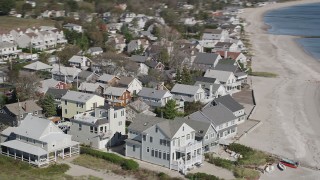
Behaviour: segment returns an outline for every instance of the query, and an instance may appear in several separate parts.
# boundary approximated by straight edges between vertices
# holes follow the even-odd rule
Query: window
[[[164,161],[166,158],[166,154],[167,153],[163,152],[163,157]]]
[[[150,136],[150,143],[154,142],[153,141],[153,137]]]
[[[149,152],[149,148],[148,146],[146,151]]]
[[[82,124],[78,124],[79,126],[79,131],[83,130],[82,129]]]
[[[161,160],[161,156],[162,154],[160,150],[159,149],[159,157]]]
[[[184,131],[184,125],[182,130]]]
[[[35,145],[36,142],[33,138],[33,142]]]
[[[143,141],[146,141],[146,135],[143,135]]]
[[[154,150],[152,148],[151,155],[153,158],[154,156]]]
[[[115,112],[114,114],[114,118],[117,118],[117,113]]]
[[[135,152],[135,145],[133,145],[133,152]]]
[[[166,141],[166,144],[169,148],[170,146],[170,141]]]
[[[212,133],[211,136],[211,138],[214,138],[214,133]]]
[[[187,140],[191,139],[190,138],[190,134],[187,134]]]
[[[44,143],[42,141],[42,149],[44,147]]]
[[[160,145],[162,145],[162,139],[160,139]]]
[[[208,134],[207,136],[206,134],[205,139],[208,140],[209,138]]]
[[[234,125],[235,123],[235,121],[233,119],[231,122],[231,125]]]
[[[155,157],[158,157],[158,150],[155,150]]]
[[[90,132],[93,133],[93,126],[90,126]]]
[[[123,125],[122,124],[122,121],[119,121],[119,126]]]
[[[97,127],[94,127],[94,133],[98,134],[97,133],[98,129]]]
[[[65,109],[65,114],[67,114],[67,109]]]
[[[155,130],[156,134],[158,132],[158,128],[156,126]]]
[[[38,111],[34,111],[34,115],[38,115]]]
[[[167,160],[170,160],[170,155],[171,154],[167,153]]]
[[[103,132],[103,127],[100,127],[100,132]]]
[[[23,115],[20,115],[20,118],[23,118]]]
[[[79,103],[77,101],[76,106],[79,107]]]
[[[65,100],[65,105],[67,105],[67,100]]]

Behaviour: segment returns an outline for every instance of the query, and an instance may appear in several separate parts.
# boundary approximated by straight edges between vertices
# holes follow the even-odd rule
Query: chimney
[[[201,84],[197,85],[200,87],[198,88],[202,88],[202,85]]]
[[[226,50],[224,53],[224,58],[227,59],[228,55],[227,57],[228,53]]]
[[[213,87],[212,83],[209,87],[209,97],[212,97],[213,91]]]

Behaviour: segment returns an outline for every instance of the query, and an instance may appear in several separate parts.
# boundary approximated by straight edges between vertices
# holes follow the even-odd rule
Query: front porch
[[[184,174],[188,173],[186,172],[194,168],[194,166],[199,165],[197,164],[202,164],[203,160],[203,153],[202,146],[202,142],[194,142],[196,143],[189,144],[186,146],[182,147],[178,149],[173,153],[172,160],[170,164],[170,168],[175,170],[180,171]]]
[[[52,162],[56,162],[58,157],[62,158],[63,159],[67,157],[71,157],[71,156],[80,154],[80,149],[79,144],[74,142],[71,146],[63,148],[50,152],[48,152],[40,147],[26,143],[16,140],[11,140],[13,141],[8,141],[1,144],[0,150],[0,154],[2,154],[9,157],[29,163],[29,164],[37,167],[41,167],[49,165]]]

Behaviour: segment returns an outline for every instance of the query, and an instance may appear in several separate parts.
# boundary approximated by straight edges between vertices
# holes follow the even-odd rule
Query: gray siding
[[[169,168],[169,164],[170,164],[169,160],[165,159],[163,159],[163,153],[170,154],[170,146],[163,145],[160,145],[160,139],[164,139],[169,140],[163,134],[159,128],[157,133],[155,125],[144,131],[144,132],[149,135],[146,135],[146,141],[143,141],[142,144],[142,160],[145,161],[163,166]],[[158,151],[158,157],[153,156],[151,155],[152,151],[152,150],[157,151]],[[161,153],[161,158],[159,158],[159,150]],[[152,142],[150,142],[150,137],[152,137]],[[147,148],[149,147],[149,152],[147,152]],[[171,140],[170,143],[171,145]]]
[[[143,153],[142,150],[141,143],[137,142],[139,143],[136,143],[126,142],[126,156],[135,158],[137,159],[141,159],[141,154]],[[133,148],[134,147],[136,148]]]
[[[211,125],[207,132],[203,138],[202,142],[203,144],[203,149],[205,152],[210,151],[216,146],[216,142],[218,141],[217,134],[213,127]],[[213,138],[212,136],[213,133]],[[207,136],[208,138],[205,137]]]

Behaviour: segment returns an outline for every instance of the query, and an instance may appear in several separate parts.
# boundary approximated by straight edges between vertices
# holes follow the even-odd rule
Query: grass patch
[[[55,22],[56,21],[51,20],[29,19],[20,18],[5,16],[0,16],[0,30],[6,30],[4,31],[20,28],[20,29],[25,28],[29,28],[41,26],[54,26]]]
[[[136,169],[138,170],[133,171],[123,170],[121,167],[121,165],[112,163],[100,158],[85,154],[83,154],[78,157],[71,162],[80,166],[81,166],[96,170],[102,170],[107,172],[111,172],[118,175],[125,176],[129,176],[133,177],[137,179],[160,180],[179,180],[179,178],[173,178],[167,175],[168,174],[160,173],[141,168]]]
[[[31,166],[25,162],[18,161],[8,157],[1,155],[0,156],[0,179],[13,179],[17,180],[24,179],[38,179],[49,180],[60,179],[65,180],[69,179],[72,180],[75,178],[74,177],[64,174],[69,168],[69,166],[65,164],[53,165],[48,166],[50,167],[42,168],[36,168]]]
[[[263,77],[274,78],[278,76],[277,74],[269,72],[249,72],[249,75],[254,76]]]

